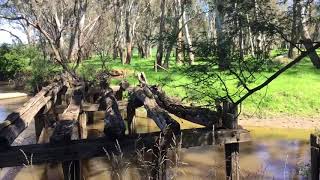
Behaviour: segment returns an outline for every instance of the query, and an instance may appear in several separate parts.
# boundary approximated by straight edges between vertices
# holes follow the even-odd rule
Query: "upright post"
[[[229,180],[239,180],[239,170],[239,143],[232,143],[230,144],[225,144],[225,151],[226,171],[226,179]],[[234,107],[233,104],[228,101],[224,101],[223,104],[223,115],[222,119],[223,127],[227,129],[237,129],[238,127],[237,111],[237,107]]]
[[[47,120],[47,115],[42,113],[41,109],[36,115],[34,118],[35,122],[35,128],[36,140],[38,143],[43,127],[44,129],[46,118]]]
[[[89,112],[85,112],[87,116],[87,124],[90,125],[88,124],[93,124],[94,122],[94,112],[92,111],[87,111]]]
[[[311,154],[311,179],[314,180],[319,180],[319,162],[320,158],[319,153],[319,137],[313,134],[310,135]]]

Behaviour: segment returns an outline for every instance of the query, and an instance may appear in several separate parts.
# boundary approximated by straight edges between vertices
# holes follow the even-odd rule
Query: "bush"
[[[2,44],[0,47],[0,80],[6,80],[13,79],[15,74],[18,72],[21,72],[26,65],[26,60],[25,51],[23,46],[17,46],[13,47],[10,45],[6,44]]]
[[[59,69],[56,64],[40,55],[39,51],[38,54],[38,55],[33,58],[30,63],[30,68],[27,73],[31,75],[29,79],[29,85],[33,91],[34,92],[35,92],[39,91],[41,87],[46,86],[54,77],[59,71]]]

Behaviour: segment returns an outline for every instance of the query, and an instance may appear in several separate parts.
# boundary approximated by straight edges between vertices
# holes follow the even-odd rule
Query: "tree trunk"
[[[215,1],[216,3],[215,12],[216,14],[215,23],[217,38],[217,49],[218,61],[219,69],[224,70],[229,68],[230,63],[228,59],[228,45],[226,37],[224,31],[223,33],[224,25],[224,18],[225,14],[224,7],[224,1],[222,0],[217,0]]]
[[[127,53],[126,58],[126,64],[130,64],[131,63],[132,51],[132,43],[131,26],[130,21],[131,7],[128,7],[129,2],[130,1],[126,2],[126,8],[125,21],[126,37],[126,50],[127,48],[126,53]]]
[[[299,15],[301,15],[300,22],[300,23],[302,42],[306,49],[308,50],[312,48],[313,48],[313,43],[311,37],[309,33],[308,26],[308,20],[306,16],[307,12],[307,10],[305,6],[303,5],[303,1],[299,0],[297,0],[297,7],[300,11]],[[314,66],[318,69],[320,68],[320,59],[318,55],[314,49],[309,55],[310,59]]]
[[[288,53],[288,57],[292,59],[295,57],[294,52],[294,45],[292,45],[297,43],[297,37],[298,39],[297,32],[297,12],[296,1],[294,1],[293,4],[292,9],[293,15],[292,19],[293,18],[291,33],[291,41]]]
[[[179,17],[178,26],[179,32],[178,31],[177,40],[176,57],[176,64],[180,65],[181,63],[182,65],[183,58],[184,56],[183,51],[184,53],[183,49],[184,45],[183,47],[183,34],[181,30],[182,28],[182,21]],[[180,11],[183,10],[179,7],[181,7],[181,0],[176,0],[178,8],[175,8],[179,11],[179,16],[180,16],[181,12]]]
[[[147,58],[151,57],[151,48],[149,40],[145,40],[144,44],[144,48],[145,58]]]
[[[160,66],[162,65],[163,51],[164,46],[163,43],[164,45],[163,35],[165,28],[165,19],[164,21],[165,15],[165,5],[166,1],[165,0],[161,0],[160,9],[161,7],[160,24],[159,35],[159,39],[157,53],[156,62],[155,66],[160,65]]]
[[[191,65],[194,63],[194,57],[193,50],[194,52],[192,45],[192,41],[189,31],[188,27],[187,18],[184,8],[184,4],[183,6],[182,13],[182,18],[183,26],[185,27],[183,27],[185,39],[186,44],[188,53],[189,61],[188,61],[190,66]]]
[[[172,50],[174,46],[177,42],[178,35],[180,32],[179,23],[180,19],[180,15],[181,5],[180,0],[175,0],[173,6],[174,4],[175,16],[175,20],[173,25],[173,29],[171,35],[172,33],[172,37],[169,41],[169,44],[167,48],[166,56],[165,58],[164,67],[168,68],[169,66],[169,62],[171,55]]]
[[[137,43],[138,51],[140,59],[141,58],[146,58],[146,56],[143,46],[139,43]]]
[[[251,54],[254,58],[255,55],[254,48],[254,42],[252,33],[250,25],[248,27],[248,36],[250,44],[250,48]],[[250,24],[249,17],[248,13],[246,16],[247,18],[247,23]]]
[[[114,13],[115,29],[113,43],[113,59],[115,60],[119,55],[121,50],[120,49],[120,44],[122,33],[121,27],[122,21],[122,10],[119,0],[114,0]]]

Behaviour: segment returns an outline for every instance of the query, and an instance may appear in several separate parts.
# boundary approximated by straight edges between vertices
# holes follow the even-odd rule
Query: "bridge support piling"
[[[314,180],[319,180],[319,176],[320,170],[319,172],[320,164],[320,154],[319,149],[320,145],[319,142],[320,140],[318,136],[313,134],[311,134],[310,137],[310,142],[311,150],[310,148],[311,156],[311,179]]]
[[[226,179],[229,180],[239,180],[240,178],[239,173],[240,175],[239,164],[239,143],[233,143],[229,144],[225,144],[225,153],[226,173]],[[238,120],[237,115],[238,117],[237,107],[233,107],[233,104],[227,101],[223,101],[223,115],[222,119],[223,127],[229,129],[238,129]]]

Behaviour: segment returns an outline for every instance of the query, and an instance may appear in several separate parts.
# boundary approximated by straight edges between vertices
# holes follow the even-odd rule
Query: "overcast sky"
[[[9,24],[0,24],[0,29],[5,29],[16,35],[25,43],[27,42],[27,39],[25,34],[19,30],[10,26]],[[8,32],[2,31],[0,31],[0,44],[5,43],[12,44],[12,40],[15,39],[15,38],[11,36]]]

